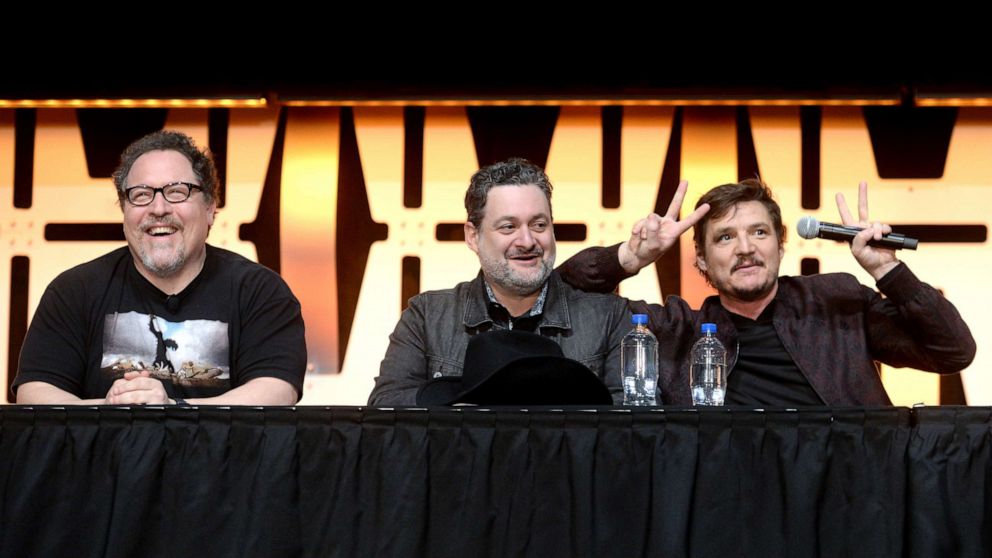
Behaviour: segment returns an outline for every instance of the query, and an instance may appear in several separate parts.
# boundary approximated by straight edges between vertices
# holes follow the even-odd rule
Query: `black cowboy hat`
[[[564,357],[561,347],[552,340],[533,333],[510,330],[499,330],[473,336],[466,349],[462,376],[445,376],[431,380],[417,392],[417,405],[450,405],[460,403],[483,405],[612,405],[612,398],[606,386],[590,369],[578,362]]]

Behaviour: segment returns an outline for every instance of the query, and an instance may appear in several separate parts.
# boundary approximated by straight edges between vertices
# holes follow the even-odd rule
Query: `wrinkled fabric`
[[[0,406],[0,553],[5,556],[519,556],[552,557],[646,556],[877,557],[987,556],[992,544],[992,408],[743,410],[739,409],[547,410],[301,408],[29,408]]]

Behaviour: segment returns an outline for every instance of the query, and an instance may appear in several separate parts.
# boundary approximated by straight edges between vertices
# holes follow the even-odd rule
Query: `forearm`
[[[260,406],[272,406],[295,405],[298,400],[297,390],[289,383],[278,378],[270,377],[263,377],[253,379],[244,384],[225,393],[214,397],[189,399],[185,401],[191,405],[237,405]]]
[[[904,264],[892,270],[878,282],[878,287],[889,298],[875,301],[872,311],[873,337],[877,345],[897,344],[895,348],[885,347],[892,354],[882,361],[895,366],[908,366],[941,373],[955,373],[968,366],[974,358],[976,347],[974,339],[968,327],[953,304],[938,291],[920,280]],[[896,344],[901,336],[909,337],[908,341]],[[890,317],[889,304],[896,310],[895,315]]]
[[[423,294],[411,299],[408,307],[402,314],[400,320],[389,338],[389,345],[380,366],[380,371],[368,401],[369,405],[387,406],[400,405],[415,405],[417,392],[429,380],[427,353],[428,328],[425,313],[429,303]],[[448,323],[432,323],[433,328],[453,327]]]
[[[393,385],[380,389],[374,389],[369,398],[368,404],[371,406],[410,406],[416,405],[416,394],[420,386],[406,387]]]
[[[82,399],[75,395],[45,382],[33,381],[22,384],[16,390],[16,404],[55,405],[102,405],[106,403],[104,398],[94,399]]]
[[[642,269],[653,263],[657,258],[652,258],[649,256],[640,256],[631,249],[629,241],[625,241],[618,246],[617,253],[617,257],[618,263],[625,273],[632,275],[636,275]]]
[[[616,245],[609,247],[591,247],[581,251],[562,264],[557,270],[564,281],[574,287],[584,291],[606,293],[614,292],[621,281],[633,275],[625,270],[620,263],[618,253],[620,245]]]
[[[416,393],[427,381],[426,363],[422,354],[404,352],[405,356],[401,356],[396,347],[390,347],[380,367],[380,372],[368,401],[369,405],[382,406],[405,405],[416,405]]]
[[[902,263],[898,260],[894,260],[883,263],[876,267],[866,270],[873,278],[877,282],[882,280],[886,275],[897,267]]]
[[[623,392],[621,363],[620,348],[619,343],[615,348],[608,353],[604,365],[604,376],[603,380],[611,395],[614,405],[621,405],[623,402]]]

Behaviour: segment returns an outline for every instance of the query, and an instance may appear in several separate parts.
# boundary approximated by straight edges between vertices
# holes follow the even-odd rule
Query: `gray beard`
[[[144,267],[153,274],[161,278],[167,278],[173,275],[184,267],[186,259],[186,255],[183,247],[181,245],[174,256],[171,260],[164,265],[159,265],[152,256],[141,247],[137,248],[138,255]]]
[[[553,270],[553,258],[540,263],[540,272],[532,278],[520,276],[510,269],[508,262],[492,265],[486,262],[481,262],[485,276],[490,282],[511,293],[522,296],[531,295],[541,289]]]
[[[530,295],[540,290],[550,275],[552,269],[548,262],[541,262],[541,271],[538,275],[531,279],[521,277],[511,272],[502,277],[490,277],[491,280],[508,291],[518,295]]]

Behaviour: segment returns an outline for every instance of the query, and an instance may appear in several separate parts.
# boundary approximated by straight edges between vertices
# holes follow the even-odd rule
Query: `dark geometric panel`
[[[436,227],[436,239],[439,241],[455,241],[460,242],[464,241],[464,223],[439,223]]]
[[[340,114],[340,134],[338,191],[336,225],[336,257],[339,317],[339,369],[343,364],[371,245],[388,237],[388,226],[372,220],[357,141],[353,112],[350,108],[342,108]]]
[[[567,242],[581,242],[586,240],[587,236],[587,226],[584,224],[566,223],[555,222],[554,229],[556,241]],[[436,227],[436,239],[439,241],[449,241],[460,242],[464,241],[464,223],[439,223]]]
[[[80,130],[89,176],[93,178],[109,178],[119,163],[120,155],[129,144],[145,135],[163,129],[168,115],[168,109],[77,109],[77,118]]]
[[[681,149],[683,114],[683,108],[675,109],[667,152],[665,156],[654,212],[660,215],[665,215],[681,179]],[[655,267],[659,285],[663,297],[669,294],[681,294],[680,257],[681,252],[680,243],[676,242],[670,250],[659,258]],[[693,208],[684,205],[680,213],[684,215],[691,213]]]
[[[569,242],[582,242],[586,240],[587,236],[587,227],[585,224],[563,223],[555,223],[554,226],[556,241]]]
[[[28,257],[22,256],[14,256],[11,260],[9,329],[8,334],[8,375],[5,396],[8,402],[13,402],[10,398],[10,389],[18,368],[19,355],[27,329],[28,319],[28,290],[30,262]]]
[[[125,241],[122,223],[50,223],[45,225],[44,232],[45,241]]]
[[[219,183],[219,192],[218,207],[223,208],[226,203],[226,179],[228,140],[230,113],[229,109],[223,108],[210,108],[208,112],[208,146],[214,160],[218,175]]]
[[[967,400],[960,374],[954,374],[950,375],[940,375],[940,384],[939,405],[967,405]]]
[[[422,204],[423,178],[423,160],[424,126],[426,111],[424,107],[404,107],[404,164],[403,187],[403,202],[405,208],[419,208]]]
[[[477,155],[480,166],[485,166],[512,157],[522,157],[543,168],[546,164],[553,134],[560,111],[560,107],[468,107],[467,112],[473,135]]]
[[[623,112],[623,106],[606,106],[601,108],[602,130],[602,187],[601,202],[603,208],[619,208],[621,200],[621,147]]]
[[[758,164],[749,115],[747,107],[741,106],[736,109],[736,141],[737,147],[736,151],[738,172],[739,179],[753,178],[760,177],[760,172]]]
[[[895,107],[864,107],[863,112],[870,136],[879,176],[886,179],[939,178],[943,175],[950,140],[957,114],[957,107],[924,107],[899,106]]]
[[[812,210],[819,209],[820,203],[820,182],[822,109],[821,107],[800,107],[801,141],[801,208]]]
[[[987,238],[987,225],[945,225],[923,224],[891,224],[895,232],[926,243],[984,243]]]
[[[401,294],[400,305],[402,310],[406,310],[409,299],[416,295],[420,292],[420,267],[421,262],[419,257],[406,256],[402,260],[402,271]]]
[[[802,258],[800,264],[800,273],[804,276],[809,276],[818,274],[820,269],[820,261],[816,258]]]
[[[16,109],[15,114],[15,131],[13,193],[13,203],[16,208],[30,208],[33,200],[33,179],[36,115],[36,109]]]
[[[255,221],[242,224],[239,229],[239,239],[255,243],[260,263],[279,273],[281,268],[280,229],[280,201],[281,177],[287,117],[287,108],[280,108],[276,133]]]

